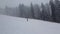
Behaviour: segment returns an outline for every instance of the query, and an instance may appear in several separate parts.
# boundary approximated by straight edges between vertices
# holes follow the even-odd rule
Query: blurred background
[[[12,16],[18,17],[29,18],[42,20],[49,21],[56,22],[60,23],[60,12],[59,14],[60,10],[60,0],[0,0],[0,14]]]

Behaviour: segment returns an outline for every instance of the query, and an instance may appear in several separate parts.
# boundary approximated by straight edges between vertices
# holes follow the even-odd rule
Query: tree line
[[[40,7],[38,4],[33,5],[31,2],[31,6],[28,7],[23,4],[20,4],[19,7],[20,13],[20,17],[24,17],[29,18],[38,19],[43,20],[56,22],[60,22],[60,1],[58,0],[50,0],[49,3],[43,4],[42,2]]]
[[[58,0],[50,0],[49,3],[44,3],[46,4],[41,3],[40,5],[38,4],[34,4],[31,2],[30,6],[26,6],[23,4],[19,4],[17,12],[18,10],[19,12],[19,17],[29,18],[42,20],[49,21],[58,22],[59,24],[60,20],[60,1]]]

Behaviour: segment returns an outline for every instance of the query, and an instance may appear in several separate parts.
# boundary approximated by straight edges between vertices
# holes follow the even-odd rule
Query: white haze
[[[5,6],[12,7],[17,7],[19,4],[23,3],[24,5],[29,6],[31,2],[34,4],[39,4],[39,6],[41,2],[46,3],[48,3],[49,0],[0,0],[0,8],[5,8]]]

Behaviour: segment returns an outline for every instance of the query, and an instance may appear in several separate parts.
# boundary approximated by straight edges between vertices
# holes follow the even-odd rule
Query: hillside
[[[4,15],[0,15],[0,34],[60,34],[60,24],[49,22],[40,20],[30,19],[29,19],[28,23],[26,18],[13,17]]]

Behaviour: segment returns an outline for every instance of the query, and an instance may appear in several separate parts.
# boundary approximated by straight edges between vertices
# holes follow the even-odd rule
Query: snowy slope
[[[39,20],[29,19],[28,23],[26,19],[26,18],[13,17],[4,15],[0,15],[0,34],[60,34],[60,24],[48,22]]]

